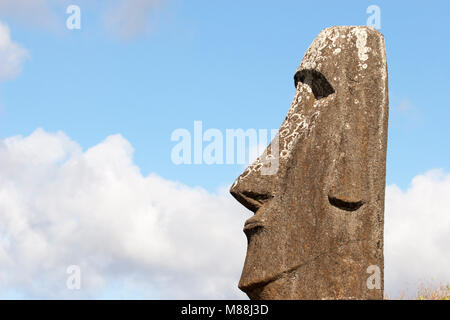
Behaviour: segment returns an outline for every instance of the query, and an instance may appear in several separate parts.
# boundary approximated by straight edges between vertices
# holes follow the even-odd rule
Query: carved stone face
[[[244,230],[248,240],[247,254],[239,286],[251,299],[370,299],[383,298],[383,225],[388,106],[387,71],[383,36],[374,29],[366,27],[334,27],[323,30],[309,48],[294,76],[296,91],[291,107],[277,135],[262,157],[245,170],[232,186],[230,192],[238,201],[255,214],[245,222]],[[369,275],[366,271],[373,264],[381,269],[381,288],[369,290],[366,283]],[[270,164],[263,157],[271,153],[278,156],[278,165],[272,175],[264,172]],[[278,142],[278,148],[270,148]]]

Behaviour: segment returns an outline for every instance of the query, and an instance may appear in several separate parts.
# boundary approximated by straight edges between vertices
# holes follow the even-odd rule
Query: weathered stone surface
[[[263,155],[245,170],[232,186],[230,192],[242,204],[255,213],[245,224],[244,229],[248,239],[247,254],[239,286],[251,299],[383,299],[383,244],[385,165],[387,138],[388,104],[387,70],[383,35],[369,27],[344,27],[328,28],[323,30],[308,49],[295,75],[296,93],[290,109],[276,137]],[[381,269],[381,289],[369,289],[367,268],[374,265]],[[279,155],[278,168],[274,174],[263,174],[270,165],[266,158],[269,154]],[[274,147],[278,138],[279,150]]]

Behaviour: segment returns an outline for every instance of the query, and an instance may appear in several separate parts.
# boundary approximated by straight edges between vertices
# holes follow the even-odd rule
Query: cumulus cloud
[[[412,296],[420,283],[427,285],[450,284],[450,175],[441,170],[433,170],[424,174],[416,176],[407,191],[403,191],[394,185],[387,186],[386,197],[385,230],[385,284],[387,292],[394,296],[399,296],[403,294]]]
[[[97,297],[111,286],[132,288],[131,297],[154,298],[246,298],[237,288],[246,245],[245,237],[241,231],[246,212],[224,191],[214,195],[200,188],[191,188],[175,182],[165,180],[155,175],[142,176],[132,160],[132,147],[121,135],[115,135],[84,152],[77,144],[62,133],[51,134],[39,129],[27,137],[18,136],[5,139],[0,144],[0,263],[0,292],[20,292],[29,297]],[[76,292],[66,289],[66,268],[71,265],[79,265],[82,272],[82,290]]]
[[[74,141],[61,132],[53,134],[39,129],[28,136],[16,136],[0,140],[0,297],[77,298],[246,298],[236,287],[245,257],[246,241],[242,231],[243,221],[251,215],[224,191],[211,193],[199,188],[193,188],[153,175],[143,176],[133,162],[133,149],[129,142],[119,135],[110,136],[100,143],[85,151]],[[450,196],[450,175],[442,171],[431,171],[413,178],[410,188],[404,192],[394,185],[387,187],[386,199],[385,246],[385,292],[394,297],[408,288],[415,289],[421,281],[450,282]],[[71,291],[66,288],[66,268],[71,265],[81,266],[82,286],[80,291]]]
[[[18,44],[12,41],[9,28],[6,24],[0,22],[0,81],[9,80],[15,77],[21,73],[25,61],[29,56],[27,50],[23,48]]]

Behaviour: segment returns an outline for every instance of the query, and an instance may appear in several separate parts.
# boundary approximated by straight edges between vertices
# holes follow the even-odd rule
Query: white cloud
[[[61,31],[65,30],[66,26],[65,21],[68,17],[66,13],[66,9],[69,5],[74,4],[78,5],[81,9],[82,17],[86,11],[90,11],[89,15],[92,17],[96,16],[102,20],[103,25],[110,34],[121,39],[127,40],[146,33],[156,27],[156,22],[157,14],[166,0],[119,0],[101,1],[79,0],[75,3],[70,0],[0,0],[0,19],[7,19],[11,18],[24,24],[35,27],[36,26],[52,30]]]
[[[28,137],[14,137],[6,139],[0,144],[0,283],[0,292],[19,291],[29,296],[44,297],[89,297],[101,295],[113,284],[135,288],[143,297],[154,298],[245,298],[237,287],[245,252],[246,239],[241,230],[247,212],[224,191],[217,195],[209,193],[200,188],[192,188],[151,175],[144,178],[132,161],[132,147],[122,136],[114,135],[85,152],[62,133],[52,134],[37,130]],[[67,266],[75,264],[81,266],[83,291],[77,292],[68,291],[65,287]]]
[[[27,50],[23,48],[19,45],[11,40],[10,31],[7,25],[1,22],[0,23],[0,81],[8,80],[13,78],[20,74],[22,70],[24,62],[29,56]]]
[[[406,113],[415,109],[415,108],[411,103],[410,101],[406,99],[402,99],[399,105],[398,104],[398,109],[401,113],[402,112]]]
[[[50,27],[54,28],[59,20],[65,19],[63,13],[59,19],[56,8],[61,9],[61,6],[67,5],[71,0],[0,0],[0,15],[2,19],[12,17],[19,21],[29,25],[37,25],[43,27]]]
[[[110,136],[97,145],[85,151],[62,132],[52,134],[39,129],[27,137],[18,136],[0,140],[0,291],[3,295],[48,298],[136,297],[155,298],[246,298],[236,287],[245,257],[246,241],[241,229],[249,212],[232,199],[225,189],[216,195],[199,188],[192,188],[152,175],[144,177],[133,163],[131,145],[120,135]],[[450,176],[441,171],[431,171],[414,178],[410,188],[404,192],[395,186],[388,186],[386,196],[385,247],[385,285],[388,295],[396,296],[408,288],[416,288],[421,280],[450,282],[450,196]],[[66,267],[73,264],[80,265],[82,272],[82,290],[78,292],[66,290]]]
[[[386,198],[385,229],[385,281],[386,291],[397,297],[402,294],[413,295],[417,287],[422,283],[431,285],[440,283],[450,284],[450,175],[445,173],[441,170],[433,170],[413,178],[410,188],[404,192],[394,185],[387,187]]]
[[[164,1],[162,0],[119,0],[112,6],[107,9],[104,15],[104,23],[108,30],[121,38],[126,40],[137,36],[146,33],[151,26],[154,27],[155,11],[161,6]]]

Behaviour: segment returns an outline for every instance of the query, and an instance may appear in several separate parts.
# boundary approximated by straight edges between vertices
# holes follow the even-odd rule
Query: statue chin
[[[290,280],[289,274],[283,274],[278,278],[274,280],[256,285],[252,286],[244,287],[239,286],[240,289],[246,293],[248,297],[252,300],[274,300],[278,299],[285,300],[295,300],[300,299],[296,293],[302,288],[297,288],[293,287],[294,285]]]

